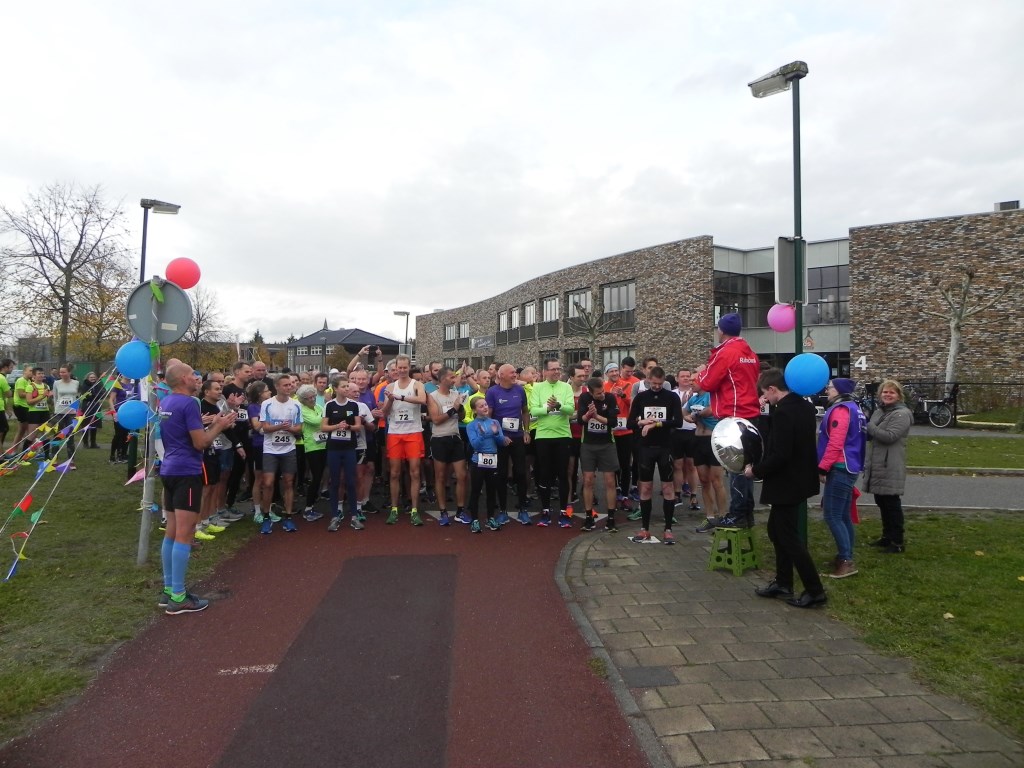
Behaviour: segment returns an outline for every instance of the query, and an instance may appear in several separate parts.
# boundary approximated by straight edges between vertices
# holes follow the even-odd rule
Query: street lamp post
[[[409,321],[410,311],[400,311],[394,311],[395,316],[405,316],[405,330],[404,345],[406,348],[405,353],[408,354],[409,332]]]
[[[137,555],[137,564],[142,565],[147,562],[151,527],[151,509],[154,503],[155,491],[155,481],[150,475],[148,463],[155,454],[154,431],[152,425],[147,425],[146,430],[147,447],[144,458],[146,472],[143,482],[142,510]],[[140,205],[144,210],[140,264],[140,284],[145,282],[148,216],[150,209],[156,213],[176,215],[180,209],[180,205],[153,199],[140,199]],[[134,474],[138,456],[137,440],[132,440],[129,444],[127,471],[129,480]],[[148,393],[148,402],[151,409],[156,410],[157,404],[155,390],[155,370],[156,362],[152,360]],[[156,339],[148,339],[146,343],[153,343]],[[142,382],[138,382],[141,397]]]
[[[793,258],[794,268],[794,299],[795,307],[794,352],[798,355],[803,352],[803,319],[805,251],[802,233],[801,169],[799,83],[809,72],[807,64],[802,61],[795,61],[781,67],[749,83],[754,98],[762,98],[792,89],[793,123],[794,228]],[[807,544],[807,506],[805,501],[799,505],[797,522],[798,534],[805,545]]]
[[[794,329],[795,353],[800,354],[803,350],[803,313],[805,246],[802,235],[801,163],[799,86],[800,80],[808,74],[808,65],[802,61],[796,61],[779,68],[749,83],[754,98],[762,98],[792,89],[793,119],[793,167],[794,189],[794,283],[796,324]]]
[[[327,373],[327,352],[326,354],[327,336],[322,334],[320,337],[322,353],[322,358],[321,373]]]

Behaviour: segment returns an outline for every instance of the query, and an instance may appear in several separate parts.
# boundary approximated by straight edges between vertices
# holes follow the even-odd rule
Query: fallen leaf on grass
[[[1024,582],[1024,575],[1020,576],[1018,576],[1018,581],[1020,581]]]
[[[947,612],[943,614],[943,618],[947,620],[953,619],[954,617],[955,616],[951,613]]]
[[[985,556],[985,552],[980,550],[978,550],[973,553],[977,556]]]
[[[931,444],[935,445],[939,445],[939,442],[935,440],[930,440]]]

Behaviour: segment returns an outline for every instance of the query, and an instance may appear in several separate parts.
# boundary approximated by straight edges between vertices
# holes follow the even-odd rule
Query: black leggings
[[[321,484],[326,465],[326,450],[327,449],[305,452],[305,463],[310,472],[311,478],[306,490],[306,506],[311,508],[318,499],[320,495]]]
[[[486,508],[488,520],[494,516],[495,512],[497,479],[500,475],[496,469],[484,469],[472,463],[470,468],[471,488],[469,503],[469,512],[473,521],[478,519],[479,496],[482,487],[486,490]]]
[[[571,438],[544,438],[535,440],[536,453],[535,468],[537,489],[543,510],[551,510],[551,487],[554,480],[558,479],[559,503],[559,513],[567,507],[569,490],[568,463]]]

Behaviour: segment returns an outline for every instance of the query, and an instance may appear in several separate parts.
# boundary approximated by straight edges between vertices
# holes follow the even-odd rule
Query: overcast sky
[[[1024,2],[1017,0],[843,2],[527,0],[433,2],[235,1],[54,0],[5,4],[0,42],[5,108],[0,127],[0,198],[10,206],[49,182],[101,183],[112,200],[123,200],[137,242],[141,233],[140,197],[182,204],[179,217],[151,216],[147,260],[152,274],[177,255],[195,259],[224,311],[224,325],[247,339],[257,327],[269,341],[321,328],[355,327],[401,339],[405,322],[393,310],[421,313],[471,303],[567,265],[706,233],[722,245],[756,248],[792,231],[792,102],[789,93],[755,101],[746,82],[795,59],[807,61],[811,73],[801,84],[805,237],[811,240],[845,236],[851,226],[991,210],[994,202],[1024,197],[1024,98],[1017,78],[1024,69]]]

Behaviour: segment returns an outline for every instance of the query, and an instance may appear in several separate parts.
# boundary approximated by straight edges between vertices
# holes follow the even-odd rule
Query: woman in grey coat
[[[881,404],[872,414],[867,427],[868,438],[865,465],[863,472],[864,490],[874,494],[875,503],[880,507],[883,528],[882,537],[870,543],[888,553],[902,553],[904,549],[904,518],[901,499],[905,487],[906,471],[906,440],[913,422],[912,412],[904,403],[902,386],[894,380],[884,380],[879,387],[879,397]]]

